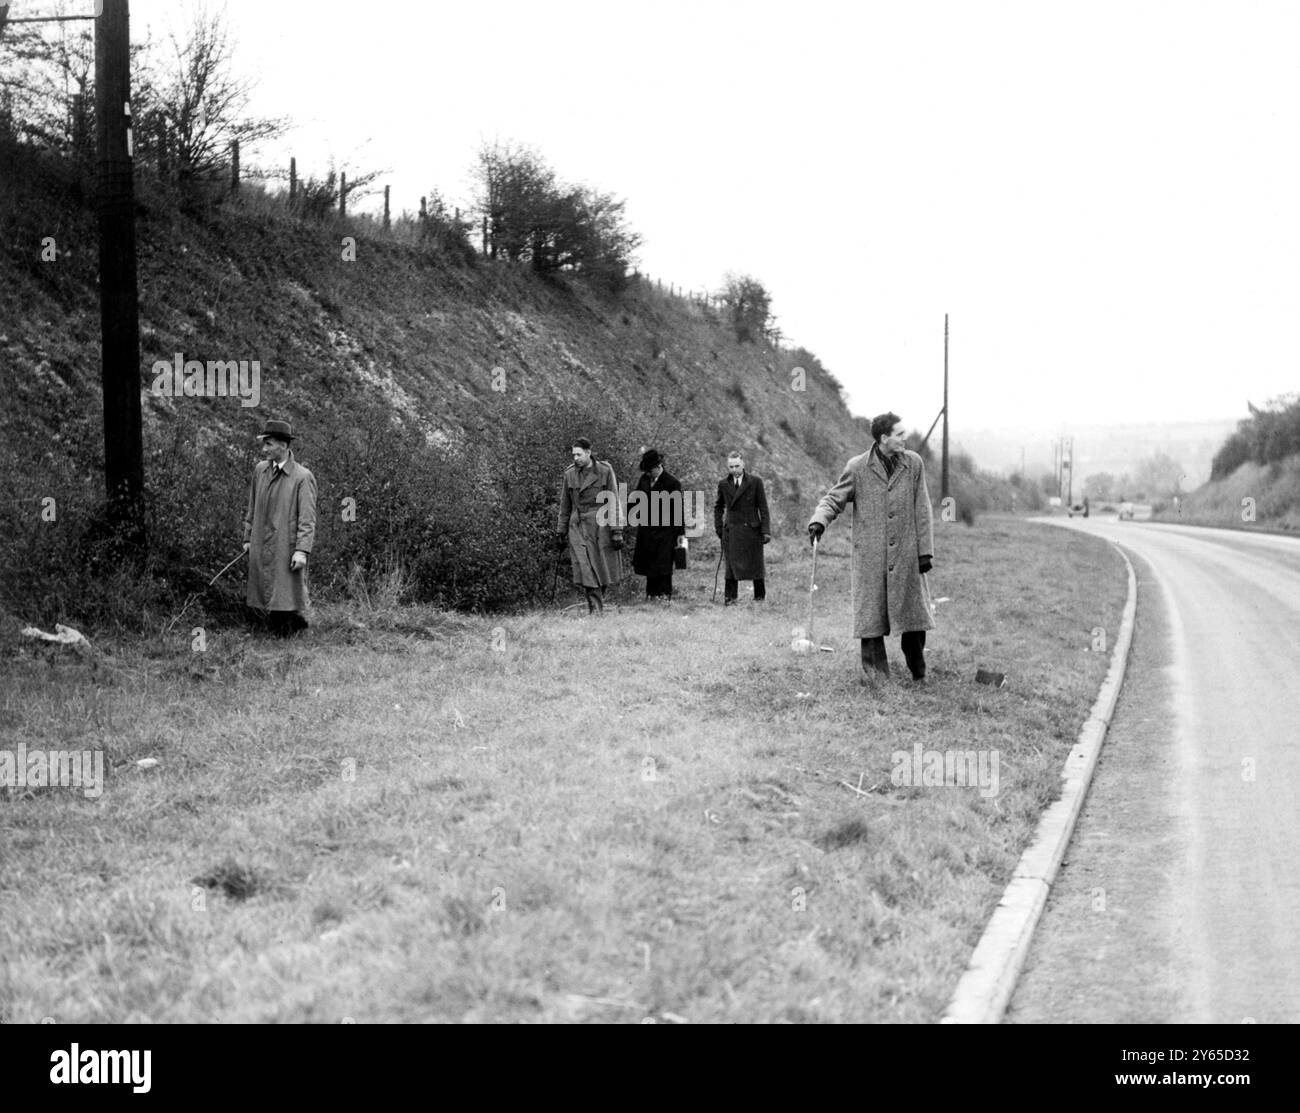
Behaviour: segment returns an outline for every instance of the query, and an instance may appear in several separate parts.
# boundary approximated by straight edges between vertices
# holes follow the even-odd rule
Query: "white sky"
[[[627,198],[630,224],[643,235],[642,271],[697,289],[716,289],[725,271],[750,272],[766,284],[787,337],[815,351],[848,389],[855,413],[894,409],[924,431],[941,406],[943,313],[951,314],[953,427],[1177,420],[1245,415],[1245,404],[1300,387],[1293,347],[1300,283],[1300,3],[1135,0],[1078,2],[661,0],[652,3],[494,0],[489,6],[380,1],[354,4],[232,0],[226,9],[246,71],[259,77],[258,107],[300,125],[272,162],[297,154],[301,172],[324,172],[330,153],[363,169],[390,167],[395,209],[416,209],[419,195],[437,186],[453,204],[468,205],[468,170],[481,139],[498,137],[534,145],[561,175]],[[134,38],[191,8],[185,0],[132,0]]]

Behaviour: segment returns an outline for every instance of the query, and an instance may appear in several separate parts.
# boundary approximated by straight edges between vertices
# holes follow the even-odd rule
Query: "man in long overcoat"
[[[679,480],[666,471],[661,453],[652,448],[644,453],[639,464],[642,474],[628,500],[628,525],[637,528],[632,567],[635,574],[646,576],[646,598],[671,600],[673,592],[672,582],[675,552],[686,532],[682,486]]]
[[[808,526],[810,537],[815,543],[849,503],[853,503],[852,582],[855,636],[861,639],[862,666],[869,673],[890,674],[883,638],[892,632],[901,634],[904,655],[914,680],[924,684],[926,631],[934,628],[928,588],[924,576],[931,570],[934,549],[931,505],[921,456],[904,448],[905,435],[898,416],[888,412],[872,421],[873,448],[848,462],[841,477],[820,502]]]
[[[743,455],[734,451],[728,458],[728,476],[719,482],[714,511],[715,531],[722,541],[726,571],[724,605],[733,605],[737,602],[739,580],[753,580],[754,602],[765,600],[765,565],[763,547],[771,541],[771,521],[762,478],[746,473]]]
[[[288,634],[306,628],[309,603],[306,569],[315,538],[317,484],[311,472],[297,461],[290,448],[294,438],[291,424],[270,420],[259,437],[263,460],[256,465],[249,487],[244,527],[244,542],[249,558],[246,604],[277,633]]]
[[[603,600],[606,587],[618,583],[622,576],[623,516],[617,483],[612,465],[593,456],[591,442],[585,438],[577,438],[572,449],[573,463],[565,471],[561,485],[557,541],[561,548],[567,547],[570,555],[572,583],[585,589],[590,613],[603,611]]]

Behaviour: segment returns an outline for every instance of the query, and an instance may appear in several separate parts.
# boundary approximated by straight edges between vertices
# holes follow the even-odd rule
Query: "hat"
[[[649,449],[642,455],[639,465],[639,469],[644,472],[650,471],[661,464],[662,458],[659,452],[654,449]]]
[[[263,431],[259,434],[259,438],[271,436],[290,442],[294,441],[294,434],[290,423],[279,421],[267,421],[266,426]]]

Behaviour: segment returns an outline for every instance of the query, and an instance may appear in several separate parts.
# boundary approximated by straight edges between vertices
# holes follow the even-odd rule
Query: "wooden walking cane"
[[[721,540],[719,559],[717,567],[715,570],[715,581],[712,602],[716,604],[716,597],[719,577],[725,552],[726,544],[726,532],[729,528],[728,525],[724,530]]]
[[[557,549],[550,602],[554,602],[558,586],[558,582],[561,564],[565,553],[565,549]]]
[[[243,550],[209,581],[207,587],[198,592],[192,593],[185,602],[181,610],[170,622],[163,632],[163,637],[167,636],[187,611],[192,603],[213,586],[237,563],[249,554],[247,550]]]
[[[805,654],[815,651],[817,647],[813,637],[814,597],[816,586],[816,569],[818,545],[818,539],[814,538],[812,543],[813,551],[812,571],[810,580],[808,609],[809,609],[807,625],[801,637],[797,629],[795,638],[791,645],[791,650],[797,654]]]
[[[805,637],[815,645],[813,634],[814,598],[816,587],[816,573],[818,546],[819,539],[814,538],[813,545],[813,556],[809,595],[809,615]]]

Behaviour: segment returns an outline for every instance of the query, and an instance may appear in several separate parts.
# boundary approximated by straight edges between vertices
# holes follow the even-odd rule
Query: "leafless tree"
[[[238,140],[243,151],[251,151],[261,142],[280,137],[288,127],[286,119],[254,116],[249,110],[254,85],[253,80],[235,75],[235,46],[220,15],[198,10],[184,38],[170,35],[167,61],[154,57],[137,91],[137,121],[148,142],[165,142],[169,148],[166,160],[178,182],[187,184],[213,176],[224,168],[232,142]]]

